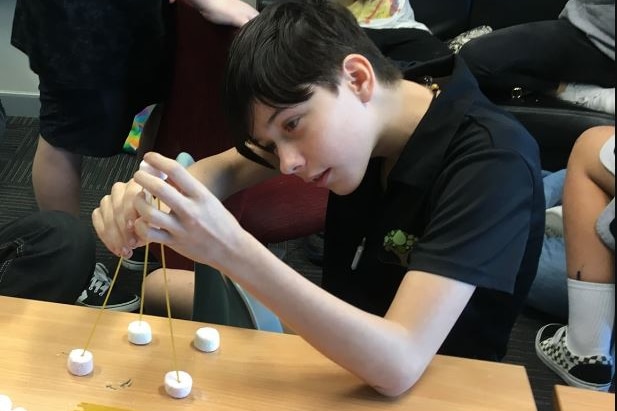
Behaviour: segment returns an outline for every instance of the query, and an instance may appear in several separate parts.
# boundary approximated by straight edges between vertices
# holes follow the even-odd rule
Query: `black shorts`
[[[44,140],[55,147],[62,148],[70,152],[94,157],[108,157],[119,153],[131,129],[134,116],[147,106],[164,100],[164,82],[136,84],[124,87],[93,89],[68,89],[64,87],[47,85],[42,78],[39,85],[41,106],[40,111],[40,133]]]

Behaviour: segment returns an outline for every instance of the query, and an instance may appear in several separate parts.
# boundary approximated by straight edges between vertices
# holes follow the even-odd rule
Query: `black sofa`
[[[615,125],[615,117],[609,114],[586,109],[547,96],[533,95],[517,98],[487,95],[494,101],[515,115],[527,128],[539,143],[543,168],[549,170],[557,170],[565,167],[572,147],[577,137],[586,129],[596,125]],[[504,0],[410,0],[418,21],[424,22],[438,38],[446,41],[465,31],[486,24],[495,30],[501,28],[527,22],[552,19],[556,19],[568,0],[518,0],[514,1]]]
[[[531,95],[515,98],[487,95],[495,102],[513,114],[523,123],[539,143],[543,168],[547,170],[558,170],[566,166],[568,157],[576,138],[586,129],[596,125],[615,125],[615,119],[612,115],[582,108],[547,96]],[[410,0],[417,20],[427,25],[434,35],[445,42],[468,30],[483,25],[489,25],[493,30],[521,23],[557,18],[567,0],[437,0]],[[257,7],[259,10],[278,0],[257,0]]]

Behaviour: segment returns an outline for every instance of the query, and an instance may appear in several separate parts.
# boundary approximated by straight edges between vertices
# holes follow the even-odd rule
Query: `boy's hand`
[[[240,226],[235,218],[207,188],[176,161],[155,153],[147,153],[144,158],[151,168],[167,175],[166,181],[141,170],[136,172],[134,178],[135,182],[166,205],[166,210],[159,210],[148,203],[143,193],[133,197],[134,210],[138,216],[134,224],[134,234],[143,241],[158,242],[170,247],[179,253],[195,261],[209,264],[218,267],[237,254],[237,246],[246,233]]]
[[[197,9],[204,18],[214,23],[224,25],[230,25],[238,27],[243,25],[253,18],[258,15],[258,11],[248,4],[241,0],[185,0],[190,4]],[[169,0],[171,4],[177,0]]]
[[[132,180],[127,183],[114,183],[110,194],[103,197],[98,208],[93,211],[92,216],[93,225],[99,238],[112,253],[127,258],[131,256],[133,248],[146,244],[136,236],[134,225],[135,221],[139,216],[133,205],[135,197],[142,191],[142,188]]]

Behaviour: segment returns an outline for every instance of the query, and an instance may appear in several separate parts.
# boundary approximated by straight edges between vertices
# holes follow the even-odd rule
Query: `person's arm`
[[[273,255],[253,238],[233,254],[227,256],[219,268],[278,315],[282,321],[323,354],[367,383],[377,391],[388,396],[400,395],[414,385],[420,378],[450,331],[475,290],[474,286],[444,277],[423,272],[411,271],[406,274],[387,313],[383,318],[363,311],[341,300],[315,285]]]
[[[265,152],[259,152],[263,156],[275,166],[273,169],[269,169],[250,160],[240,154],[234,147],[228,150],[201,160],[188,167],[189,172],[198,180],[203,184],[220,200],[224,200],[231,195],[241,190],[254,185],[278,174],[277,164],[277,159],[272,155]]]
[[[184,0],[189,4],[198,10],[203,17],[214,23],[224,25],[230,25],[240,27],[259,14],[258,11],[252,6],[241,0]],[[177,0],[170,0],[170,3],[174,3]]]
[[[269,252],[265,246],[244,230],[213,194],[175,162],[150,152],[144,158],[150,165],[168,175],[168,180],[164,181],[144,172],[136,172],[135,181],[169,205],[173,212],[168,214],[159,211],[146,203],[143,195],[137,198],[134,204],[140,216],[136,221],[136,233],[142,238],[165,244],[191,259],[211,265],[236,281],[277,314],[284,322],[325,355],[353,373],[383,394],[393,396],[398,395],[410,388],[420,377],[450,331],[475,289],[472,285],[425,272],[411,271],[407,273],[389,310],[384,318],[365,312],[346,303],[313,284]]]

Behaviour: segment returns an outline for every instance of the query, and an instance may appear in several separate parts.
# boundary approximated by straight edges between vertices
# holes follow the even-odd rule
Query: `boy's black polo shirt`
[[[476,285],[476,291],[440,349],[440,353],[465,357],[498,360],[504,356],[511,329],[535,275],[543,238],[544,224],[544,200],[538,149],[534,140],[518,122],[488,101],[480,92],[474,79],[460,59],[450,57],[413,68],[406,73],[406,78],[413,79],[428,73],[449,76],[438,98],[434,100],[389,175],[385,192],[380,183],[382,159],[372,159],[361,185],[348,196],[330,195],[326,223],[323,288],[360,308],[379,315],[385,314],[405,273],[410,270],[426,271]],[[364,238],[364,249],[356,269],[351,268],[352,260]]]

